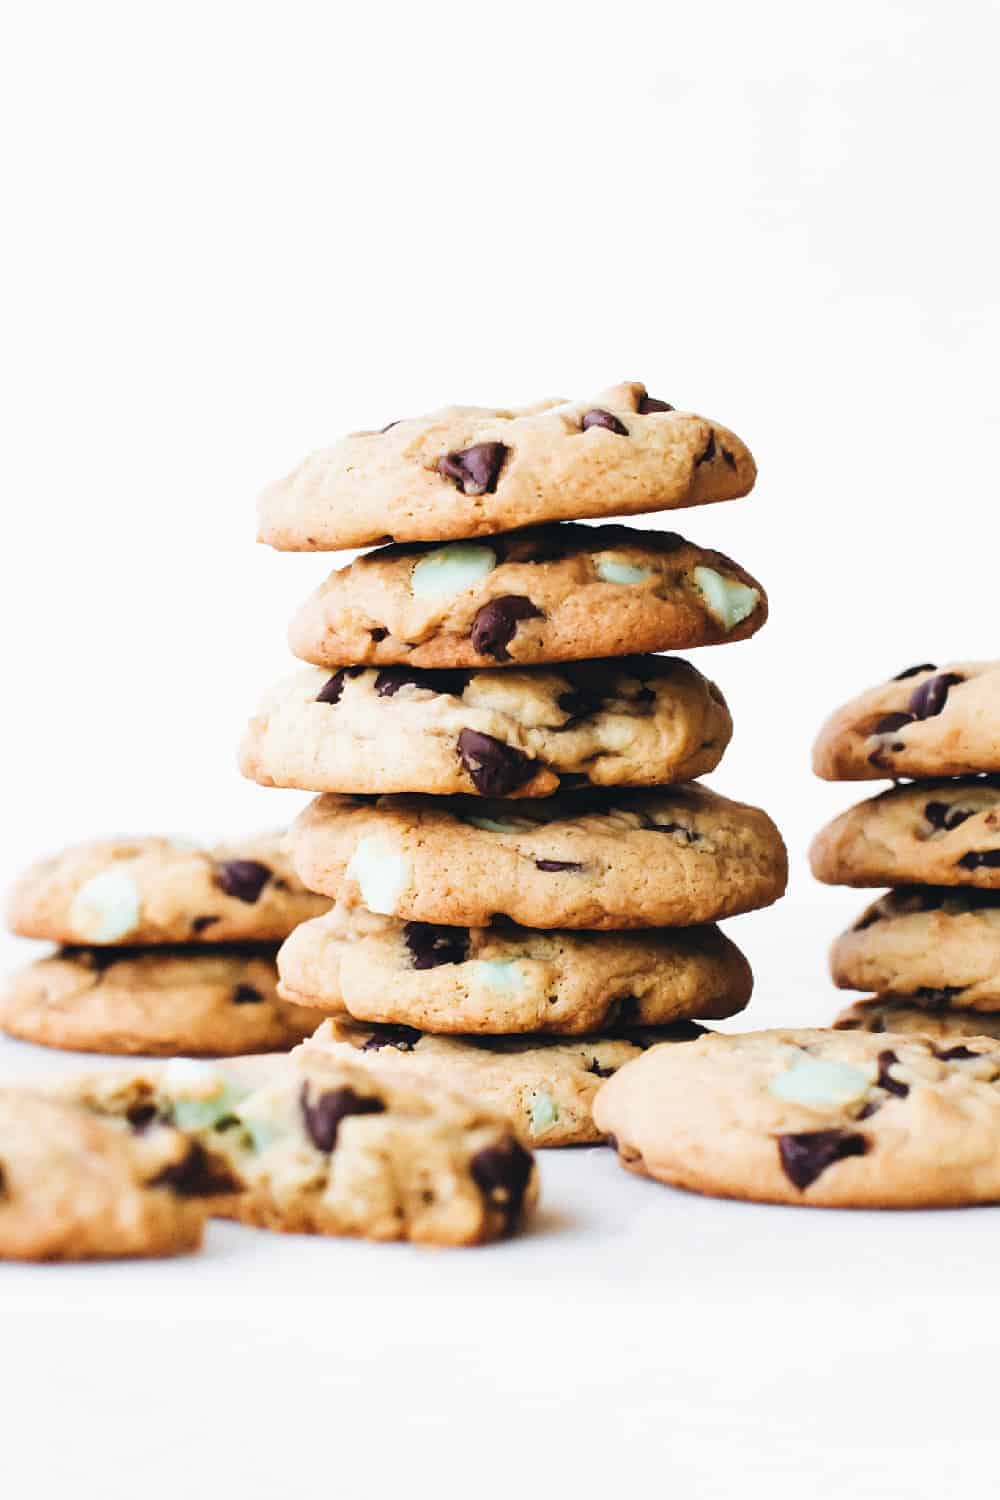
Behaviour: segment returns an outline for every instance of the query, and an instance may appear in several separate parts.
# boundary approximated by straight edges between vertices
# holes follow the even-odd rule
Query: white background
[[[333,560],[272,553],[253,544],[255,491],[323,441],[452,400],[501,404],[591,393],[625,378],[734,427],[755,449],[761,476],[752,499],[665,520],[747,564],[769,587],[773,619],[757,641],[697,657],[728,694],[738,734],[714,785],[769,807],[788,837],[795,873],[786,902],[731,929],[756,963],[756,1023],[827,1021],[839,1003],[825,976],[823,946],[864,898],[811,886],[802,857],[811,832],[855,793],[810,779],[808,745],[830,707],[911,662],[996,654],[996,11],[987,3],[735,3],[327,5],[36,3],[9,10],[0,66],[4,168],[3,393],[4,883],[36,853],[106,829],[236,832],[283,821],[303,799],[241,783],[233,748],[259,690],[287,667],[285,623]],[[897,1497],[986,1487],[987,1441],[994,1425],[996,1211],[946,1215],[829,1215],[703,1202],[623,1177],[607,1152],[550,1153],[542,1164],[547,1210],[536,1235],[497,1250],[448,1255],[256,1236],[218,1225],[201,1260],[154,1265],[4,1271],[0,1277],[1,1470],[13,1495],[100,1497],[344,1495],[643,1492]],[[7,1043],[1,1075],[30,1074],[66,1060]]]

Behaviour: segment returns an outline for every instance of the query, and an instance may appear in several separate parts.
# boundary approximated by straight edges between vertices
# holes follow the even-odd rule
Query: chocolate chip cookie
[[[302,1016],[302,1006],[361,1022],[395,1023],[439,1033],[501,1033],[541,1032],[576,1035],[626,1027],[660,1025],[684,1018],[722,1019],[740,1011],[751,997],[752,977],[746,958],[715,926],[632,933],[598,933],[562,930],[540,932],[506,923],[486,928],[444,927],[383,916],[338,904],[330,914],[299,926],[279,952],[280,990]]]
[[[928,663],[907,669],[892,680],[866,692],[836,712],[821,731],[814,748],[813,763],[816,774],[828,780],[945,777],[1000,771],[1000,661],[954,663],[940,668]]]
[[[459,798],[403,797],[357,798],[329,795],[316,799],[298,818],[289,835],[299,876],[312,888],[380,914],[438,924],[486,928],[498,913],[524,926],[599,929],[696,925],[770,904],[784,892],[788,860],[780,834],[764,811],[726,799],[700,786],[687,784],[648,791],[581,791],[539,801],[505,802]]]
[[[702,1030],[691,1023],[602,1037],[563,1038],[534,1036],[448,1037],[428,1035],[407,1026],[356,1026],[329,1020],[294,1053],[306,1060],[318,1055],[345,1061],[364,1061],[386,1077],[406,1083],[421,1081],[453,1089],[508,1118],[522,1143],[548,1147],[595,1143],[603,1138],[592,1120],[591,1105],[601,1082],[652,1045],[696,1037]]]
[[[555,524],[491,537],[488,541],[461,541],[438,547],[424,544],[394,545],[361,557],[331,575],[297,613],[288,635],[294,653],[317,666],[404,665],[426,668],[464,668],[538,664],[681,649],[741,640],[753,635],[767,619],[767,599],[759,582],[725,555],[690,543],[673,532],[643,531],[624,526]]]
[[[918,1004],[906,999],[879,996],[858,1002],[844,1009],[834,1021],[834,1027],[841,1030],[859,1030],[875,1033],[891,1032],[903,1035],[918,1035],[936,1041],[977,1036],[1000,1039],[1000,1012],[952,1009],[946,1004],[939,1005],[923,1000]]]
[[[861,1031],[783,1030],[727,1036],[713,1035],[675,1046],[654,1048],[620,1070],[600,1089],[593,1107],[597,1127],[615,1138],[621,1162],[627,1167],[676,1186],[711,1195],[808,1206],[890,1208],[941,1207],[1000,1201],[1000,1046],[989,1038],[973,1038],[955,1047],[893,1033],[877,1035]]]
[[[244,774],[265,785],[348,793],[417,792],[511,798],[548,796],[562,785],[651,785],[691,779],[714,769],[731,737],[732,721],[719,689],[679,658],[650,656],[566,665],[558,670],[531,668],[503,671],[432,671],[404,666],[377,669],[341,668],[332,675],[311,666],[278,686],[266,698],[244,737],[239,760]]]
[[[357,433],[311,455],[288,477],[266,488],[259,502],[258,539],[282,550],[319,551],[398,541],[457,540],[503,532],[534,523],[653,512],[731,499],[748,494],[757,476],[753,458],[741,440],[721,426],[648,395],[643,384],[623,383],[582,402],[549,401],[516,411],[453,406],[427,416],[393,422],[380,431]]]
[[[830,884],[863,887],[905,885],[973,886],[982,889],[1000,889],[1000,777],[981,776],[903,784],[848,809],[818,833],[810,850],[810,861],[815,878]]]

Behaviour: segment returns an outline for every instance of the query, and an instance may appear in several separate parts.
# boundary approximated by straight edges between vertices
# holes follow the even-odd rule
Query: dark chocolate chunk
[[[340,700],[347,677],[358,675],[363,669],[359,667],[342,667],[331,676],[317,695],[315,702],[331,705],[337,704]]]
[[[401,1024],[383,1024],[373,1033],[364,1044],[361,1051],[377,1051],[387,1046],[406,1052],[412,1051],[423,1034],[417,1029]]]
[[[400,665],[384,668],[377,673],[374,686],[376,694],[381,697],[392,697],[406,686],[413,686],[437,693],[459,696],[468,685],[471,673],[457,669],[423,669]]]
[[[596,1076],[602,1078],[607,1078],[613,1075],[617,1068],[603,1066],[595,1059],[588,1064],[587,1071]]]
[[[578,862],[547,859],[535,859],[536,868],[544,872],[578,872],[583,870],[584,865]]]
[[[192,1141],[184,1158],[163,1169],[151,1182],[150,1186],[169,1186],[179,1195],[185,1197],[210,1197],[242,1191],[242,1184],[222,1163],[212,1159],[200,1143]]]
[[[910,1090],[908,1085],[892,1077],[889,1069],[899,1061],[895,1052],[887,1049],[878,1054],[877,1062],[878,1066],[877,1084],[887,1092],[897,1097],[904,1098],[909,1094]]]
[[[272,872],[269,867],[257,861],[238,859],[220,863],[215,870],[215,884],[226,894],[246,904],[254,904],[258,899],[264,887],[271,878]]]
[[[258,1004],[263,1003],[264,998],[260,991],[250,985],[240,984],[234,991],[232,1001],[236,1005]]]
[[[532,1172],[533,1162],[531,1156],[515,1139],[511,1138],[499,1144],[484,1148],[475,1154],[470,1163],[470,1170],[473,1178],[486,1200],[491,1206],[502,1210],[506,1229],[512,1229],[519,1215]]]
[[[934,828],[942,830],[951,831],[956,828],[974,814],[970,811],[946,802],[933,800],[926,804],[924,810],[924,817]]]
[[[427,970],[438,966],[462,963],[469,956],[469,929],[456,926],[439,926],[423,922],[410,922],[405,924],[403,931],[404,941],[412,957],[414,969]]]
[[[450,478],[465,495],[477,496],[495,492],[502,467],[509,450],[504,444],[497,442],[487,442],[474,445],[465,450],[454,451],[438,459],[437,470],[443,477]]]
[[[877,720],[870,732],[877,735],[889,734],[913,722],[915,716],[908,712],[894,712],[883,716]]]
[[[373,642],[378,643],[386,639],[390,632],[384,627],[375,627],[369,630],[370,637]]]
[[[216,923],[220,920],[218,916],[210,915],[203,915],[194,917],[191,924],[193,934],[200,934]]]
[[[969,1060],[982,1055],[961,1044],[957,1044],[949,1048],[941,1049],[934,1048],[934,1055],[938,1060],[947,1061]]]
[[[986,851],[971,851],[962,856],[957,862],[958,867],[972,871],[979,868],[1000,868],[1000,848]]]
[[[309,1082],[305,1082],[301,1090],[300,1101],[306,1128],[310,1138],[318,1150],[328,1154],[334,1149],[341,1120],[350,1115],[364,1115],[385,1112],[385,1104],[377,1097],[360,1095],[349,1087],[327,1090],[318,1095],[315,1100],[311,1099]]]
[[[523,752],[491,736],[469,729],[463,729],[458,737],[457,748],[463,765],[480,795],[503,798],[532,778],[537,764]]]
[[[781,1164],[786,1176],[800,1191],[804,1191],[826,1170],[838,1161],[847,1157],[867,1154],[869,1143],[864,1135],[834,1128],[825,1130],[779,1135],[777,1139]]]
[[[711,429],[707,443],[702,453],[695,461],[695,465],[699,466],[714,459],[716,455],[716,439],[714,429]]]
[[[897,681],[905,680],[920,674],[926,671],[936,671],[935,664],[931,663],[923,663],[905,669],[890,680]]]
[[[505,595],[491,600],[479,609],[473,620],[470,634],[473,646],[479,654],[501,661],[511,660],[507,648],[515,633],[519,622],[529,618],[543,618],[543,613],[528,597],[516,595]]]
[[[910,713],[918,719],[923,720],[939,715],[945,706],[950,688],[965,681],[960,675],[953,673],[941,673],[926,680],[916,688],[910,698],[908,706]]]
[[[125,1118],[133,1130],[137,1133],[141,1133],[161,1117],[156,1104],[148,1102],[137,1102],[126,1110]],[[161,1118],[165,1120],[169,1119],[169,1113]]]
[[[639,398],[637,409],[638,414],[649,414],[661,412],[671,412],[675,410],[674,406],[659,399],[644,395]]]
[[[587,430],[593,427],[600,427],[608,430],[617,435],[628,436],[628,430],[620,420],[611,413],[603,409],[595,408],[585,413],[581,422],[582,429]]]

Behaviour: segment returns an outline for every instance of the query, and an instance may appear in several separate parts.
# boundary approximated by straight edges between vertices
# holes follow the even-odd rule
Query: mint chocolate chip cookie
[[[881,997],[907,998],[914,1002],[1000,1013],[1000,892],[917,886],[893,891],[868,907],[856,924],[836,940],[831,951],[831,971],[835,982],[840,988],[879,992]]]

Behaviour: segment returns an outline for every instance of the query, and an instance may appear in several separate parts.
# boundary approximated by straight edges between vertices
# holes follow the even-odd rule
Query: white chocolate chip
[[[210,1099],[221,1093],[226,1086],[226,1079],[216,1066],[192,1058],[178,1057],[171,1059],[164,1067],[160,1076],[160,1081],[167,1092],[180,1097]]]
[[[653,575],[653,570],[629,563],[618,554],[605,553],[595,556],[594,562],[597,573],[603,581],[618,584],[633,584],[641,582]]]
[[[468,588],[494,570],[497,561],[495,552],[488,546],[472,543],[458,543],[433,550],[426,554],[413,568],[410,580],[411,593],[417,598],[427,598],[442,594],[457,594]]]
[[[523,992],[526,982],[523,974],[516,966],[518,959],[485,959],[475,961],[476,975],[491,988],[498,991],[511,994]]]
[[[547,1091],[539,1089],[532,1095],[530,1113],[530,1132],[532,1136],[541,1135],[555,1124],[559,1116],[558,1105]]]
[[[364,905],[371,911],[383,915],[394,915],[399,898],[411,879],[410,863],[404,855],[398,853],[380,836],[367,836],[359,842],[347,867],[346,874],[358,883]]]
[[[724,629],[728,632],[754,612],[760,602],[760,591],[736,580],[726,578],[715,570],[704,566],[698,566],[693,570],[692,580],[703,597],[708,611]]]
[[[771,1093],[786,1101],[824,1108],[831,1108],[858,1102],[865,1096],[875,1080],[874,1075],[842,1062],[824,1060],[804,1055],[795,1060],[788,1069],[769,1080],[768,1087]]]
[[[112,867],[94,876],[83,884],[77,892],[69,911],[69,922],[75,934],[84,942],[95,944],[115,943],[140,926],[141,901],[139,889],[133,877],[124,869]]]

